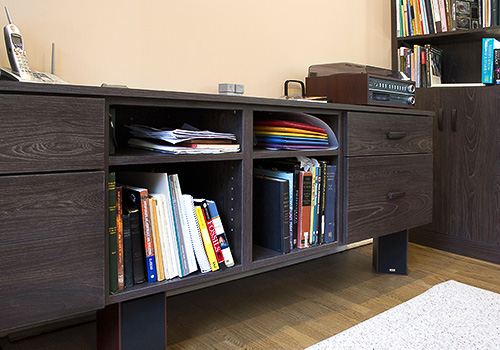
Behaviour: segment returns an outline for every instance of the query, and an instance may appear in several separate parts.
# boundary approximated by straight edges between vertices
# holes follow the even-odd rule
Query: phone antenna
[[[11,24],[12,24],[11,18],[7,7],[6,5],[5,8],[6,14],[10,25]]]

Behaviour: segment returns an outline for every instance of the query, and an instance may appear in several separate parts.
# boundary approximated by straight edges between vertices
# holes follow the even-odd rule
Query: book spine
[[[124,261],[123,238],[123,221],[122,217],[123,213],[122,200],[122,186],[116,186],[116,209],[117,239],[117,268],[118,286],[118,290],[121,290],[125,288],[124,273]]]
[[[494,75],[493,79],[493,83],[496,84],[500,84],[500,49],[494,49],[494,56],[493,75]]]
[[[327,165],[326,176],[326,185],[325,208],[325,220],[326,224],[325,233],[325,243],[329,243],[337,241],[336,226],[336,185],[336,165]]]
[[[203,242],[204,246],[212,271],[215,271],[219,269],[219,264],[218,264],[213,245],[212,244],[206,223],[201,206],[196,206],[195,211]]]
[[[149,205],[148,200],[148,195],[147,191],[141,191],[140,196],[142,215],[143,232],[144,236],[145,256],[146,262],[147,278],[148,282],[153,282],[157,280],[156,268],[155,259],[153,237],[151,223],[151,214]]]
[[[148,202],[151,212],[151,227],[153,238],[153,244],[155,255],[155,260],[157,276],[157,281],[163,281],[165,278],[164,268],[163,261],[163,254],[161,246],[159,227],[158,212],[157,203],[156,199],[151,196],[148,197]]]
[[[110,172],[108,180],[108,209],[109,207],[108,219],[109,259],[109,291],[112,295],[118,292],[118,268],[117,245],[118,245],[117,238],[117,226],[116,219],[117,221],[116,192],[116,172]]]
[[[312,173],[309,171],[301,171],[299,179],[300,192],[299,197],[299,211],[298,215],[299,225],[299,230],[297,236],[297,248],[306,248],[310,246],[308,241],[310,228],[310,219],[312,187]]]
[[[493,69],[492,71],[493,63],[493,38],[483,38],[482,43],[482,83],[491,84],[493,79]]]
[[[326,190],[326,184],[327,164],[325,161],[320,162],[321,166],[321,180],[320,184],[321,188],[320,193],[321,194],[320,201],[320,219],[319,240],[319,244],[323,244],[325,237],[325,229],[326,221],[325,212]]]
[[[143,236],[139,210],[135,209],[130,211],[130,227],[132,248],[133,260],[133,278],[134,284],[139,284],[145,282],[145,262],[143,250]]]
[[[432,0],[433,14],[435,26],[435,32],[438,33],[442,32],[441,14],[440,11],[439,4],[439,0]]]
[[[224,259],[224,264],[225,262],[226,267],[230,267],[234,266],[234,261],[229,245],[227,237],[215,202],[211,200],[207,200],[208,210],[210,214],[211,220],[213,222],[214,226]],[[289,217],[288,213],[286,217]]]
[[[179,276],[183,277],[187,275],[189,270],[187,259],[186,251],[184,241],[182,230],[182,226],[181,219],[179,212],[179,200],[175,188],[173,184],[173,179],[171,174],[169,177],[169,186],[171,197],[172,216],[174,225],[175,233],[176,240],[178,245],[180,272]]]
[[[312,172],[311,205],[310,221],[309,240],[309,246],[311,246],[315,245],[316,233],[316,220],[317,198],[317,168],[313,167],[311,171]]]
[[[132,287],[134,283],[133,276],[133,260],[132,247],[130,225],[130,214],[128,213],[123,215],[122,219],[123,225],[123,241],[124,263],[124,280],[125,288]]]
[[[208,206],[206,202],[205,201],[202,205],[203,213],[209,234],[211,242],[213,246],[217,261],[220,265],[223,261],[224,263],[224,258],[220,244],[217,237],[217,233],[215,229],[213,221],[210,218],[210,214],[208,210]]]
[[[442,30],[442,32],[444,32],[448,31],[447,19],[446,10],[445,0],[438,0],[439,2],[439,8],[441,20]]]

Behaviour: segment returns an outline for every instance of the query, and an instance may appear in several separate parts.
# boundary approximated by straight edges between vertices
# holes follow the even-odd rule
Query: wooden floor
[[[413,244],[409,245],[409,274],[405,276],[376,274],[371,267],[372,245],[365,246],[312,261],[213,287],[167,298],[168,322],[168,349],[303,349],[416,296],[436,284],[451,279],[495,292],[500,293],[500,265],[491,264]],[[95,349],[95,322],[88,322],[81,325],[66,328],[61,330],[11,343],[6,339],[0,339],[1,350],[88,350]]]

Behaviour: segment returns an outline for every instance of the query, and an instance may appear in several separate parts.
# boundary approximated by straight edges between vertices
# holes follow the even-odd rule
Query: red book
[[[263,126],[276,126],[287,127],[298,128],[306,130],[314,131],[322,133],[327,133],[327,130],[324,129],[319,127],[304,123],[291,121],[277,120],[256,120],[258,121],[254,121],[254,125]]]
[[[312,193],[312,171],[300,171],[299,176],[299,180],[298,219],[297,244],[297,248],[305,248],[309,247],[309,235],[311,234],[310,229],[311,215]]]
[[[208,212],[208,208],[207,203],[204,202],[202,205],[202,210],[206,223],[209,234],[212,244],[214,248],[216,258],[218,263],[220,264],[225,261],[224,260],[224,259],[221,247],[219,242],[218,239],[216,230],[212,220],[210,219],[211,217]]]

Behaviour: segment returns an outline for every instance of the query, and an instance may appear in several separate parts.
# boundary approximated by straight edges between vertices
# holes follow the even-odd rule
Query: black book
[[[134,208],[125,208],[130,216],[130,228],[132,255],[133,274],[133,278],[134,284],[137,284],[145,282],[145,273],[146,265],[144,249],[142,222],[141,215],[138,209]]]
[[[289,172],[293,173],[294,179],[293,192],[293,226],[292,231],[293,235],[292,238],[293,248],[297,247],[298,218],[299,196],[299,185],[300,167],[300,163],[296,161],[277,160],[273,159],[268,161],[264,160],[261,163],[262,167],[274,170],[281,171]]]
[[[123,227],[123,243],[124,265],[124,275],[125,287],[132,287],[134,283],[133,276],[133,259],[132,246],[130,226],[130,213],[126,213],[125,215],[122,215]]]
[[[253,240],[255,244],[284,254],[290,252],[290,238],[289,196],[289,184],[287,180],[257,175],[254,178],[253,207]]]
[[[493,70],[493,83],[496,84],[500,84],[500,49],[494,49],[494,53]]]

